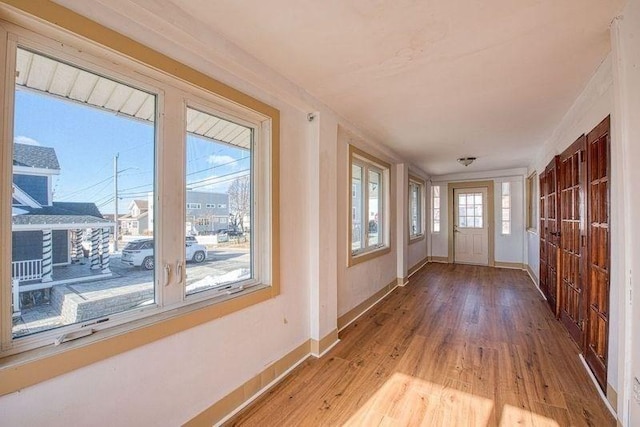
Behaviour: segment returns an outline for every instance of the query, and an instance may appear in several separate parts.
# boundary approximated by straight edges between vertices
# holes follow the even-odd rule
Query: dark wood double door
[[[583,135],[560,155],[555,157],[540,176],[540,288],[546,297],[551,309],[562,322],[571,336],[580,347],[589,366],[603,389],[606,390],[606,368],[607,364],[610,264],[609,233],[609,181],[610,173],[609,152],[610,148],[609,121],[608,117],[587,135]]]

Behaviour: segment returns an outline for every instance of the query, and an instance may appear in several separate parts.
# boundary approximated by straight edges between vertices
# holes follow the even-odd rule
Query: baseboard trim
[[[398,286],[403,287],[408,284],[408,276],[404,276],[406,277],[398,277],[396,280],[397,287]]]
[[[608,383],[607,384],[607,389],[606,396],[612,407],[617,409],[618,407],[618,395],[615,389]]]
[[[614,409],[602,390],[600,386],[588,365],[582,353],[579,354],[579,358],[582,363],[584,368],[589,376],[593,384],[605,405],[608,409],[615,419],[617,419],[617,413],[615,409]]]
[[[430,262],[443,263],[449,263],[449,259],[448,257],[436,256],[431,256],[429,260]]]
[[[539,280],[531,268],[527,263],[526,266],[526,272],[527,272],[534,283],[535,285],[539,287]]]
[[[408,273],[408,277],[410,277],[423,267],[425,265],[429,262],[430,258],[429,256],[426,257],[419,261],[410,268],[409,267]]]
[[[282,380],[295,368],[309,357],[311,341],[308,340],[272,364],[218,401],[184,424],[184,427],[209,427],[213,425],[218,426],[232,418],[267,391]]]
[[[317,358],[320,358],[339,342],[338,334],[338,330],[337,328],[328,334],[323,338],[319,340],[311,339],[310,342],[310,351],[313,356]]]
[[[523,263],[519,263],[507,262],[494,261],[494,267],[498,268],[513,269],[525,270],[525,267]]]
[[[343,330],[376,305],[397,288],[397,278],[392,281],[370,297],[343,315],[339,317],[337,323],[339,332]]]

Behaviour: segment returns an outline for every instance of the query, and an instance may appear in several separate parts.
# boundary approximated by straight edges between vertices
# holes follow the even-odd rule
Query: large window
[[[278,294],[277,163],[278,111],[166,58],[156,64],[159,54],[141,49],[135,62],[90,43],[51,29],[57,41],[50,40],[5,22],[13,36],[7,37],[6,57],[0,59],[0,67],[15,78],[15,86],[2,101],[7,116],[13,118],[13,126],[0,130],[0,134],[12,136],[13,142],[1,144],[4,178],[0,184],[0,196],[11,205],[11,216],[4,215],[0,224],[4,255],[0,261],[0,283],[9,299],[1,298],[0,357],[44,346],[35,359],[55,353],[70,340],[114,340],[113,354],[149,341],[125,338],[128,327],[153,329],[155,339],[273,297]],[[375,244],[376,236],[372,231],[364,244]],[[223,99],[214,93],[219,88],[232,99]],[[89,358],[100,359],[98,352],[87,352]],[[376,198],[374,189],[367,190],[368,197]],[[70,49],[68,43],[78,43],[81,48]],[[88,363],[79,356],[78,366]],[[153,67],[143,66],[146,59]],[[110,37],[100,41],[108,45]]]
[[[503,182],[501,186],[501,234],[506,235],[511,234],[511,199],[510,182]]]
[[[433,185],[431,188],[431,215],[432,225],[431,229],[432,233],[440,233],[441,204],[441,198],[440,193],[441,187],[438,185]]]
[[[186,140],[186,199],[201,200],[201,203],[187,203],[185,230],[192,238],[186,242],[187,279],[186,290],[188,295],[210,290],[220,293],[236,291],[256,282],[253,267],[253,230],[252,223],[253,187],[252,160],[253,133],[252,128],[227,120],[212,113],[187,107]],[[208,210],[191,211],[188,205],[201,205],[202,202]],[[231,219],[230,223],[219,221],[227,218]]]
[[[153,226],[146,222],[141,230],[138,221],[122,221],[122,230],[115,230],[116,220],[140,216],[135,206],[148,206],[148,200],[153,199],[155,184],[156,94],[137,83],[118,81],[29,49],[18,47],[16,51],[16,72],[14,102],[12,207],[11,228],[12,241],[11,278],[12,296],[12,338],[23,339],[71,325],[85,325],[97,322],[105,323],[112,317],[124,312],[141,311],[157,303],[153,270],[155,251]]]
[[[384,249],[388,249],[388,227],[386,214],[388,193],[389,168],[388,164],[355,148],[350,145],[350,172],[351,176],[350,195],[350,223],[351,227],[350,242],[350,264],[369,259],[365,254],[379,254]]]
[[[409,176],[409,204],[408,208],[409,218],[409,232],[410,240],[417,240],[424,236],[423,214],[424,210],[423,194],[425,185],[423,181],[417,177]]]

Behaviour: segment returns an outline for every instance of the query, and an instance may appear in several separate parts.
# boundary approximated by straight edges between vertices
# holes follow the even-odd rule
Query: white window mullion
[[[179,304],[184,300],[184,296],[181,285],[184,268],[184,248],[180,245],[170,244],[170,242],[180,242],[185,241],[184,216],[185,197],[183,184],[185,163],[184,148],[184,99],[181,92],[170,88],[165,93],[163,106],[165,120],[160,122],[157,157],[157,188],[154,205],[156,258],[157,262],[155,266],[158,298],[160,306],[171,306]]]

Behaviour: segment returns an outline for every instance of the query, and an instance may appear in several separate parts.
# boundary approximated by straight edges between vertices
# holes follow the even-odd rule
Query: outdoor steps
[[[71,324],[104,317],[113,314],[129,310],[143,303],[153,300],[154,296],[153,282],[115,286],[109,281],[81,283],[53,286],[51,293],[51,306],[60,313],[62,324]]]

